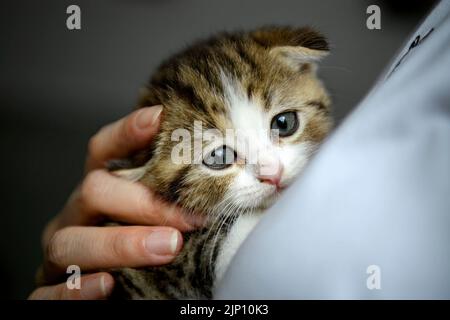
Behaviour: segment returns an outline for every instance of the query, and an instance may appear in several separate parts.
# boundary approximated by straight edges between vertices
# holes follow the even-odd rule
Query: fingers
[[[89,143],[89,149],[86,167],[87,171],[97,168],[103,167],[106,161],[112,159],[125,157],[134,151],[141,149],[147,145],[149,141],[158,131],[160,114],[162,110],[162,106],[154,106],[140,109],[132,113],[128,116],[104,127],[95,135],[91,139]]]
[[[70,227],[58,230],[50,240],[47,249],[47,255],[46,274],[57,274],[66,269],[70,265],[78,265],[83,272],[97,269],[123,267],[140,267],[166,264],[172,261],[181,248],[183,240],[181,234],[178,230],[167,227],[148,227],[128,226],[126,227]]]
[[[114,279],[110,274],[103,272],[84,276],[81,277],[81,284],[80,289],[71,289],[64,283],[58,285],[41,287],[35,290],[28,298],[32,300],[93,300],[106,299],[112,292],[114,284]]]
[[[201,225],[201,219],[196,220],[182,213],[181,209],[176,206],[168,204],[157,197],[146,187],[139,183],[126,180],[117,177],[110,173],[103,170],[94,170],[87,175],[76,195],[70,201],[70,205],[74,211],[73,216],[82,220],[73,222],[69,224],[80,224],[84,225],[89,224],[97,219],[99,212],[107,216],[112,220],[134,224],[172,226],[184,231],[190,230]]]
[[[107,216],[109,220],[141,225],[155,225],[170,226],[183,231],[190,231],[203,226],[206,218],[198,215],[188,215],[182,212],[180,208],[162,201],[147,188],[139,183],[125,180],[103,170],[94,170],[88,174],[82,184],[71,196],[62,212],[53,219],[46,227],[43,233],[42,240],[43,248],[47,247],[48,242],[55,232],[62,228],[75,225],[93,225],[101,218]]]

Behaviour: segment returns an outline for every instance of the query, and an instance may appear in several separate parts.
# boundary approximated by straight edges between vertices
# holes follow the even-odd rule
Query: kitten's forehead
[[[246,94],[245,90],[241,82],[221,70],[221,80],[224,90],[224,101],[226,109],[228,112],[228,117],[234,130],[246,130],[250,127],[254,130],[264,130],[265,111],[260,100]]]
[[[156,88],[157,100],[168,106],[165,114],[168,120],[167,131],[183,128],[193,131],[193,121],[200,121],[204,129],[217,129],[225,136],[227,129],[243,131],[250,130],[261,133],[269,131],[271,118],[286,109],[298,109],[308,95],[313,96],[318,94],[316,77],[310,72],[302,70],[293,70],[287,67],[277,59],[268,54],[268,50],[257,43],[246,38],[226,39],[199,47],[177,57],[162,67],[152,80],[152,86]]]

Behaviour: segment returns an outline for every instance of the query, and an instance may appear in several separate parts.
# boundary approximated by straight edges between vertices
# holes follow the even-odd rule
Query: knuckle
[[[63,286],[61,285],[57,285],[52,288],[53,294],[53,298],[57,300],[69,300],[69,297],[67,296],[67,292]]]
[[[148,218],[152,216],[153,216],[156,206],[154,201],[152,201],[152,197],[150,191],[148,190],[144,190],[137,196],[136,201],[137,212],[141,217],[145,217]]]
[[[80,198],[81,202],[87,205],[91,204],[91,199],[95,198],[95,195],[98,194],[99,190],[101,189],[102,181],[103,174],[101,170],[94,170],[87,174],[80,187]]]
[[[61,283],[50,288],[53,299],[60,300],[78,300],[79,298],[79,290],[77,290],[69,289],[65,283]]]
[[[127,140],[133,137],[135,132],[135,127],[136,117],[137,113],[133,113],[132,115],[127,117],[125,121],[123,121],[121,133],[122,133],[125,139],[126,140]]]
[[[118,232],[112,236],[111,247],[112,253],[115,257],[116,258],[121,259],[125,259],[129,257],[130,255],[130,246],[133,245],[128,236],[127,233],[122,232]]]
[[[136,111],[131,114],[124,119],[123,120],[119,128],[118,133],[117,140],[119,144],[126,145],[130,143],[133,143],[138,139],[139,135],[139,130],[138,130],[136,125],[137,117],[140,111]]]
[[[99,135],[100,131],[98,131],[95,135],[90,138],[88,142],[88,148],[87,146],[88,152],[88,153],[91,157],[95,158],[96,154],[97,149],[98,151],[99,141]]]
[[[123,232],[118,232],[112,236],[111,246],[112,254],[117,258],[121,259],[127,256],[127,253],[125,247],[126,240],[126,236]]]
[[[68,289],[68,287],[64,284],[62,284],[58,289],[57,295],[59,296],[59,299],[64,300],[76,300],[80,299],[80,294],[79,290]]]
[[[54,234],[50,239],[48,244],[46,248],[46,258],[48,262],[52,265],[57,266],[61,266],[63,260],[66,252],[66,245],[64,244],[65,234],[65,229],[62,229],[55,232]]]
[[[132,136],[133,130],[133,123],[130,118],[132,117],[128,117],[120,120],[113,125],[109,131],[109,140],[115,145],[119,148],[126,148],[129,141],[129,137]]]

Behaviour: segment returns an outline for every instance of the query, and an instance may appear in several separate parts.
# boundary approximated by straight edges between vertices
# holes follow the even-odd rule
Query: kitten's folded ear
[[[308,27],[297,28],[285,27],[265,27],[251,32],[250,36],[254,41],[268,49],[270,54],[281,60],[290,67],[297,69],[313,64],[319,61],[329,54],[329,47],[325,37],[313,29]]]

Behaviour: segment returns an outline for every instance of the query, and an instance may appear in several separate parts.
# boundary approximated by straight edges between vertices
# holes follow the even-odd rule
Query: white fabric
[[[221,299],[284,299],[303,299],[450,298],[450,16],[450,1],[443,1],[433,11],[416,32],[368,96],[332,135],[302,176],[267,214],[238,251],[216,292],[215,297]],[[371,264],[380,268],[380,289],[369,290],[365,282],[370,275],[365,272]],[[425,36],[431,28],[435,28],[419,45],[412,49],[392,73],[393,68],[408,49],[417,35]]]

